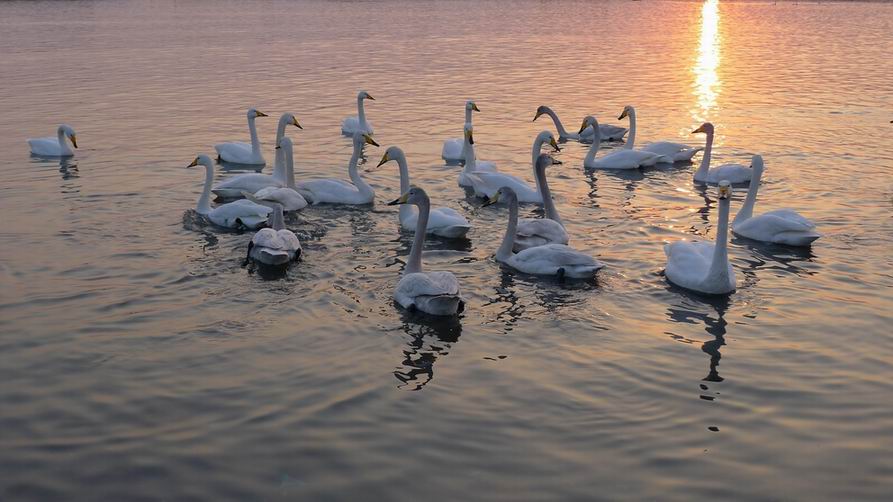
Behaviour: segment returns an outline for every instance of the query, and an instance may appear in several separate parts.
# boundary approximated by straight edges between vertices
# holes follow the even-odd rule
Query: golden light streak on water
[[[709,120],[709,116],[716,106],[721,84],[717,71],[720,63],[719,0],[706,0],[702,6],[701,21],[701,33],[697,59],[692,69],[695,76],[694,94],[696,99],[696,103],[692,110],[692,118],[699,123]]]

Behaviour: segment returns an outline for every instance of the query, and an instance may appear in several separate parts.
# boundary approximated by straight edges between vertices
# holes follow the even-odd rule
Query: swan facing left
[[[75,130],[68,125],[64,124],[57,127],[57,137],[33,138],[27,140],[30,146],[31,153],[36,156],[51,157],[69,157],[74,155],[73,151],[68,145],[66,138],[71,141],[73,147],[78,149]]]
[[[261,152],[261,148],[254,120],[258,117],[267,117],[265,113],[259,111],[254,108],[249,108],[246,114],[247,118],[250,136],[250,144],[242,142],[228,142],[215,145],[219,160],[236,164],[253,165],[265,165],[265,160]]]
[[[567,131],[556,113],[550,107],[542,105],[538,107],[533,120],[535,122],[541,115],[548,115],[552,119],[555,126],[559,133],[559,140],[564,141],[572,140],[583,142],[592,142],[594,138],[594,130],[589,126],[581,132],[574,133]],[[601,135],[601,141],[622,141],[624,136],[627,132],[627,128],[606,124],[599,124],[599,131]]]
[[[464,301],[460,295],[459,282],[451,272],[445,271],[425,272],[422,267],[422,252],[430,210],[430,199],[423,189],[419,187],[412,188],[387,205],[396,205],[411,204],[417,206],[419,215],[411,250],[403,275],[398,283],[394,293],[395,301],[408,311],[419,311],[430,315],[445,316],[455,315],[464,309]]]
[[[272,209],[247,200],[242,199],[212,208],[210,204],[211,190],[214,173],[214,162],[208,155],[198,155],[188,167],[200,165],[204,166],[206,170],[205,180],[203,190],[195,209],[197,213],[208,218],[213,223],[222,227],[234,229],[244,227],[251,229],[256,229],[262,226],[267,220]]]

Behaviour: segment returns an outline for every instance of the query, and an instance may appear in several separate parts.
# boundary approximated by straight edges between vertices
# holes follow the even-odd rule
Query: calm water
[[[0,254],[0,499],[11,500],[334,500],[776,499],[785,500],[886,499],[893,490],[893,344],[890,334],[893,278],[893,123],[893,4],[851,3],[499,2],[184,2],[160,1],[0,2],[0,208],[4,221]],[[718,128],[715,162],[744,161],[761,152],[767,165],[758,211],[791,206],[816,221],[824,235],[809,252],[733,240],[730,251],[740,289],[725,300],[705,299],[666,286],[662,243],[685,237],[714,237],[715,195],[691,184],[692,165],[625,174],[583,172],[584,145],[567,144],[549,178],[574,245],[609,264],[596,282],[562,284],[503,271],[490,257],[502,236],[507,210],[481,207],[456,185],[458,170],[439,161],[441,140],[461,134],[462,106],[472,96],[483,111],[475,117],[478,155],[530,180],[530,141],[548,122],[530,122],[538,104],[552,105],[571,129],[589,112],[612,124],[625,104],[638,106],[640,142],[663,139],[703,144],[688,133],[708,117]],[[377,191],[375,209],[309,208],[288,221],[304,240],[305,261],[270,281],[239,266],[251,233],[220,232],[199,222],[192,212],[204,174],[183,167],[222,140],[246,140],[244,109],[253,105],[273,116],[257,122],[269,161],[278,113],[292,110],[306,129],[294,131],[298,177],[345,176],[350,143],[339,135],[340,120],[355,112],[354,96],[361,87],[377,97],[366,109],[380,143],[405,148],[413,175],[438,203],[463,211],[474,224],[468,243],[428,242],[425,265],[457,274],[469,307],[456,322],[432,322],[406,316],[390,300],[410,245],[387,202],[398,195],[395,164],[365,175]],[[62,120],[75,126],[81,148],[68,164],[30,159],[25,138],[50,134]],[[372,166],[385,149],[368,148]]]

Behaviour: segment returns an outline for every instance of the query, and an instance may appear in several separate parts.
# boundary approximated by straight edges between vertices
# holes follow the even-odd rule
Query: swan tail
[[[443,227],[434,230],[432,233],[439,236],[447,238],[453,238],[453,239],[465,237],[467,233],[471,227],[470,225],[453,225],[449,226]]]
[[[447,316],[457,314],[465,305],[460,295],[441,295],[431,296],[423,295],[415,298],[413,305],[419,311],[432,315]]]

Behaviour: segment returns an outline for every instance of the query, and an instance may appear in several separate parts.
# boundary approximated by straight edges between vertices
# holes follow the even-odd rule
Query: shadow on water
[[[679,304],[668,307],[667,316],[670,320],[676,323],[693,324],[705,324],[705,331],[713,338],[702,343],[701,350],[709,356],[709,365],[708,374],[701,380],[709,382],[721,382],[725,379],[719,374],[718,368],[722,355],[719,349],[725,345],[725,339],[728,323],[724,317],[731,303],[731,295],[721,295],[715,296],[699,295],[671,285],[667,288],[680,296],[683,301]],[[674,339],[687,343],[693,344],[697,341],[679,335],[671,334]],[[713,401],[713,396],[701,395],[702,399]],[[701,390],[707,390],[707,386],[702,384]]]
[[[401,309],[402,328],[407,336],[407,342],[402,352],[403,359],[400,364],[394,371],[394,375],[400,383],[397,388],[414,391],[420,390],[434,378],[434,364],[438,359],[448,355],[453,345],[458,341],[462,331],[461,320],[459,316],[440,317],[427,315],[420,313],[412,313]]]

